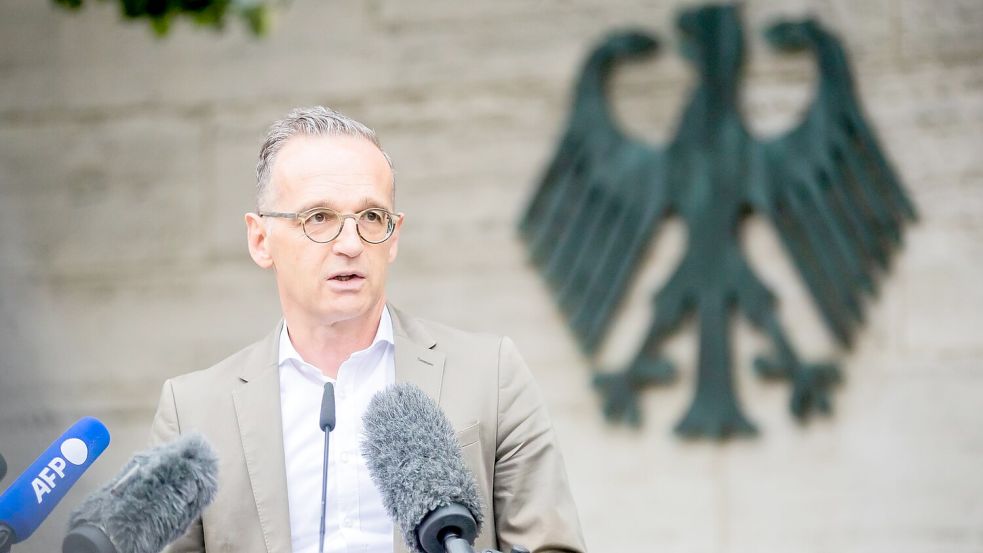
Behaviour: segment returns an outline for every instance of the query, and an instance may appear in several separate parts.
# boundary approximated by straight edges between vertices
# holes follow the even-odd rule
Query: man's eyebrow
[[[325,208],[334,209],[329,203],[323,200],[316,200],[302,205],[297,211],[301,213],[312,209],[319,208]]]
[[[390,210],[382,204],[371,198],[363,197],[359,203],[358,211],[360,211],[371,208],[375,208],[384,209],[388,211]]]
[[[323,200],[316,200],[303,205],[297,210],[298,213],[302,213],[317,208],[325,208],[340,211],[337,207],[333,206],[329,201]],[[362,198],[360,202],[356,205],[360,206],[354,211],[361,211],[372,208],[384,209],[388,211],[392,211],[390,209],[375,200],[368,198]]]

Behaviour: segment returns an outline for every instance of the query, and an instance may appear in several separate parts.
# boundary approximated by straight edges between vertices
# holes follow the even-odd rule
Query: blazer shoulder
[[[215,384],[230,383],[238,380],[251,369],[261,368],[265,365],[271,365],[275,362],[277,330],[260,340],[232,354],[215,364],[207,368],[183,374],[169,379],[170,384],[176,389],[197,395],[206,394],[217,389]]]
[[[476,349],[482,351],[498,350],[503,340],[508,340],[501,335],[485,332],[478,332],[466,330],[442,323],[409,315],[404,312],[398,312],[399,323],[402,331],[413,340],[417,342],[437,350],[441,350],[466,348],[472,351]]]

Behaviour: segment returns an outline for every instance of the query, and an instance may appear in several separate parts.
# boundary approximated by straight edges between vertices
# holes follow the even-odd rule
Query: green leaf
[[[128,19],[146,19],[157,37],[163,37],[170,31],[173,21],[178,17],[188,17],[196,26],[209,27],[219,30],[223,29],[229,12],[233,12],[240,16],[252,33],[257,36],[265,35],[270,27],[271,17],[270,3],[276,0],[102,0],[118,2],[124,16]],[[85,0],[52,0],[55,4],[67,9],[77,10],[81,8]]]

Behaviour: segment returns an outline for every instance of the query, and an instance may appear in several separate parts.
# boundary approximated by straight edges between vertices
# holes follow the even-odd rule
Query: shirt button
[[[350,528],[352,525],[352,520],[350,517],[346,516],[343,520],[342,525],[346,528]]]

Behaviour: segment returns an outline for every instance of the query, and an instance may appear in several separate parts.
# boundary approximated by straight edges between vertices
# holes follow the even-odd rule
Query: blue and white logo
[[[88,457],[88,449],[86,445],[81,439],[75,438],[71,438],[62,443],[60,450],[63,456],[67,461],[77,466],[84,464]]]
[[[41,470],[31,483],[38,504],[41,504],[45,495],[51,493],[57,486],[59,481],[65,477],[65,470],[69,463],[76,466],[84,464],[88,458],[88,448],[84,442],[77,438],[71,438],[64,441],[60,447],[61,456],[54,456]]]

